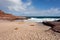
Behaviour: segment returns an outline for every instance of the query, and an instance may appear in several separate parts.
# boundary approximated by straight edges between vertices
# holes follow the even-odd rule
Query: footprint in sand
[[[18,30],[19,28],[16,27],[14,30]]]
[[[34,25],[29,25],[32,26],[36,26]]]

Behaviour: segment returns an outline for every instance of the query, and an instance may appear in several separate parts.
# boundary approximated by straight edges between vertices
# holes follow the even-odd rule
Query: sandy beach
[[[31,22],[21,22],[11,21],[13,22],[9,21],[0,21],[0,40],[60,40],[60,35],[59,37],[60,34],[52,31],[53,30],[50,30],[49,31],[50,27],[46,26],[41,23]]]

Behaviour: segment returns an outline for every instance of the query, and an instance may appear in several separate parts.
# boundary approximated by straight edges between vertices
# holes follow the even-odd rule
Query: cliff
[[[23,20],[28,18],[26,17],[21,16],[17,16],[10,14],[8,14],[1,10],[0,11],[0,20]]]

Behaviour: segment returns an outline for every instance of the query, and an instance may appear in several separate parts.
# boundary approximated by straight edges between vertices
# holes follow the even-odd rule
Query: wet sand
[[[50,30],[49,31],[50,27],[46,26],[41,23],[31,22],[21,22],[11,21],[13,22],[7,21],[0,21],[0,40],[60,40],[60,35],[59,37],[60,33],[52,32],[54,31]]]

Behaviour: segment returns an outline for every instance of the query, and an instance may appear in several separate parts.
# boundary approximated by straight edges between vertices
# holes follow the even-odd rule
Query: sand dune
[[[60,34],[58,33],[56,33],[51,30],[49,30],[50,27],[44,25],[40,23],[40,24],[33,22],[11,22],[8,21],[4,22],[0,22],[0,40],[60,40],[59,36]],[[59,35],[58,36],[58,34],[59,34]]]

